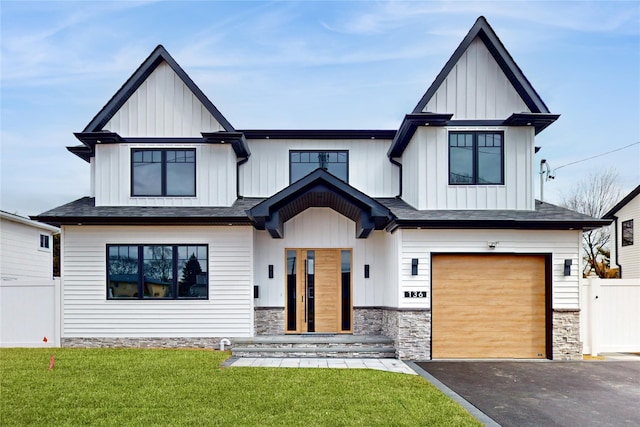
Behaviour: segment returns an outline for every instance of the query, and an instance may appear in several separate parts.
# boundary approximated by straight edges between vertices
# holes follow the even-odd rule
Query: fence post
[[[601,336],[602,330],[601,313],[599,300],[601,280],[598,278],[589,277],[589,317],[590,315],[589,323],[589,327],[591,350],[591,356],[597,356],[599,352],[601,344]]]

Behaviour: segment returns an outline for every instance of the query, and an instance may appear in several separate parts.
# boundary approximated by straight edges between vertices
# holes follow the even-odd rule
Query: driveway
[[[640,357],[637,361],[588,361],[566,362],[473,361],[421,362],[416,364],[499,424],[505,426],[640,426]]]

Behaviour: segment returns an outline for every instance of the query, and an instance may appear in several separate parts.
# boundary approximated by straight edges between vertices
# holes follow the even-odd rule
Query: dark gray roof
[[[167,207],[151,206],[95,206],[95,198],[91,197],[82,198],[32,217],[32,219],[51,224],[104,224],[136,225],[143,224],[156,225],[169,224],[252,224],[245,211],[265,199],[251,198],[238,199],[229,207],[196,207],[174,206]]]
[[[610,224],[610,220],[598,219],[557,206],[549,203],[535,202],[535,210],[531,211],[517,210],[417,210],[401,199],[393,198],[380,198],[375,199],[389,208],[397,218],[386,227],[389,232],[401,227],[444,228],[463,228],[542,229],[581,229],[585,230],[597,228]]]

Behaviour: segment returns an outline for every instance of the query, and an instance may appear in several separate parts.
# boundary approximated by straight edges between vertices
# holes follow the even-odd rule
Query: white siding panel
[[[166,62],[162,62],[149,76],[114,115],[103,128],[119,134],[124,137],[200,137],[202,132],[213,132],[225,130],[221,126],[170,67]]]
[[[480,38],[476,38],[459,60],[428,103],[423,111],[427,112],[454,113],[454,119],[504,119],[517,112],[526,112],[530,111],[486,47]]]
[[[373,231],[367,239],[355,239],[355,222],[328,208],[310,208],[285,223],[284,239],[274,239],[265,231],[255,231],[255,266],[254,283],[260,287],[260,298],[256,300],[256,306],[269,307],[284,307],[285,273],[285,250],[299,248],[339,248],[352,250],[352,273],[354,306],[376,306],[389,305],[389,295],[395,292],[394,260],[392,242],[393,236],[383,231]],[[370,264],[370,278],[364,279],[364,264]],[[268,265],[274,265],[274,279],[268,279]]]
[[[249,161],[240,167],[240,177],[241,189],[240,194],[246,197],[268,197],[283,189],[289,185],[289,150],[349,150],[349,184],[372,197],[393,197],[398,194],[399,180],[398,167],[390,163],[386,155],[390,144],[390,140],[282,140],[278,139],[268,140],[249,140],[249,147],[252,155]]]
[[[251,336],[253,332],[252,277],[253,264],[252,229],[248,227],[99,227],[68,226],[64,228],[64,240],[62,254],[64,258],[63,285],[64,314],[63,337],[170,337],[175,336],[190,337]],[[106,299],[106,244],[148,244],[152,243],[177,244],[207,244],[209,248],[209,299],[205,301],[119,301]]]
[[[432,253],[507,253],[552,254],[552,302],[553,308],[579,308],[579,275],[581,271],[579,264],[580,247],[579,243],[580,231],[546,231],[484,230],[402,230],[400,285],[401,307],[430,307],[430,261]],[[403,292],[412,290],[429,290],[428,300],[402,298]],[[411,276],[411,258],[419,258],[419,276]],[[570,276],[564,276],[564,259],[571,259],[573,264]],[[488,249],[487,241],[499,241],[495,250]]]
[[[53,263],[52,253],[53,243],[53,232],[9,220],[3,217],[0,221],[0,273],[2,280],[11,280],[52,279],[53,275],[52,267]],[[49,236],[50,249],[40,249],[40,234]]]
[[[454,128],[419,127],[402,156],[403,172],[403,200],[420,210],[434,209],[507,209],[530,210],[534,209],[533,177],[534,131],[532,127]],[[504,131],[504,185],[485,185],[481,186],[449,185],[448,130],[464,131],[491,130]]]
[[[616,213],[618,228],[617,232],[618,262],[622,268],[622,279],[635,279],[640,278],[640,195],[638,195]],[[622,222],[633,219],[633,245],[621,246],[622,242]]]
[[[96,198],[96,206],[229,206],[236,200],[236,158],[230,144],[186,144],[173,146],[148,144],[105,144],[96,146],[95,168]],[[131,197],[131,152],[132,148],[196,148],[196,197]]]

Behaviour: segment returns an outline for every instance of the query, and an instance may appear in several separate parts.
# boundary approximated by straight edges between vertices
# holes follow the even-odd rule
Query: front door
[[[287,269],[285,289],[286,293],[285,328],[287,333],[352,333],[351,254],[351,250],[345,249],[286,249],[286,265]]]

